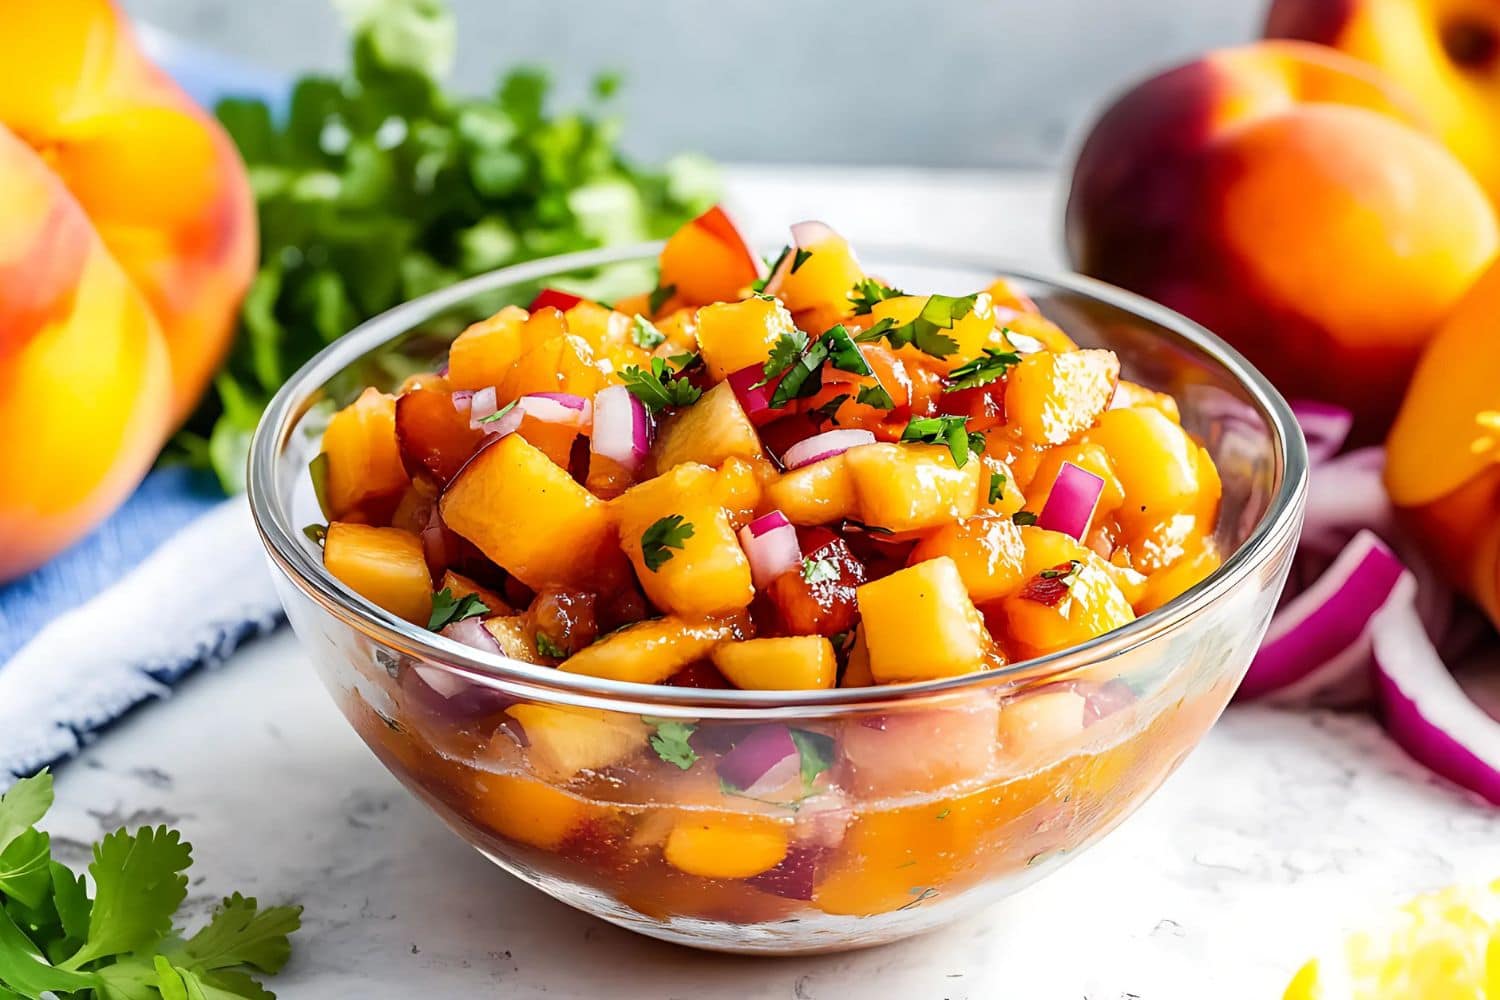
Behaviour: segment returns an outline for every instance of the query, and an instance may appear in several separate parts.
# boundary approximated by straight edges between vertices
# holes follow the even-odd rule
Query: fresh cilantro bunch
[[[308,75],[295,85],[286,114],[279,118],[259,100],[226,100],[216,111],[247,164],[259,212],[261,263],[242,308],[239,339],[210,396],[176,442],[174,458],[215,471],[228,491],[240,490],[249,436],[268,397],[313,354],[361,321],[401,302],[488,269],[554,254],[666,235],[714,201],[719,180],[701,158],[679,156],[658,173],[627,162],[618,148],[619,123],[598,114],[619,83],[614,77],[599,77],[590,108],[554,115],[546,110],[547,80],[537,69],[513,69],[491,95],[471,97],[447,93],[441,83],[451,58],[456,26],[444,0],[337,0],[352,24],[352,66],[342,79]]]
[[[289,936],[300,927],[300,907],[283,906],[260,909],[255,899],[235,894],[223,900],[206,925],[188,938],[173,927],[173,918],[186,896],[192,847],[166,826],[111,833],[94,846],[88,881],[51,857],[49,836],[35,827],[54,802],[51,775],[45,772],[16,783],[0,799],[0,998],[85,1000],[275,1000],[254,976],[279,972],[290,956]]]

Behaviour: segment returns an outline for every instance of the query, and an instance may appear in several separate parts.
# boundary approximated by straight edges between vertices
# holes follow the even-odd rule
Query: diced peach
[[[498,594],[469,578],[451,570],[444,571],[437,590],[447,589],[456,599],[473,594],[487,606],[490,615],[509,615],[513,613],[507,601]]]
[[[992,301],[988,293],[980,293],[971,309],[954,323],[951,329],[943,330],[942,334],[956,341],[957,349],[947,356],[946,360],[955,363],[979,357],[984,347],[989,346],[995,327]],[[875,320],[890,319],[899,326],[910,323],[920,315],[931,299],[926,296],[901,296],[882,301],[873,307],[872,314]]]
[[[961,469],[956,467],[948,447],[941,445],[880,443],[855,447],[843,454],[858,500],[859,518],[865,524],[895,532],[919,530],[973,515],[978,507],[980,482],[985,469],[973,454]]]
[[[763,481],[775,473],[768,460],[749,460],[736,457],[731,457],[724,460],[711,486],[712,494],[718,504],[723,507],[733,527],[737,530],[754,518],[755,511],[761,506],[764,493]]]
[[[714,664],[726,678],[738,688],[749,690],[805,690],[833,688],[838,665],[829,639],[818,636],[791,636],[793,637],[755,639],[739,642],[726,642],[715,648],[712,654]]]
[[[396,433],[396,398],[372,388],[366,389],[353,403],[334,414],[324,432],[322,448],[327,457],[326,494],[329,518],[339,519],[373,505],[385,505],[388,513],[410,481],[403,464]]]
[[[1064,443],[1089,428],[1106,409],[1114,392],[1119,373],[1119,361],[1112,351],[1081,350],[1057,354],[1046,351],[1026,355],[1008,374],[1005,398],[1007,417],[1030,440],[1052,444]]]
[[[1085,726],[1085,697],[1070,689],[1057,689],[1022,695],[1007,701],[1000,707],[998,733],[1001,755],[1018,771],[1045,765],[1078,749],[1076,743]]]
[[[1099,416],[1097,425],[1088,431],[1087,440],[1102,447],[1109,457],[1124,491],[1123,501],[1118,516],[1123,525],[1134,534],[1173,515],[1192,511],[1201,487],[1198,447],[1181,427],[1154,408],[1129,408],[1108,411]]]
[[[1110,404],[1110,409],[1120,409],[1134,407],[1147,407],[1156,409],[1173,422],[1180,424],[1180,413],[1176,399],[1169,394],[1155,391],[1137,383],[1122,379],[1118,383],[1116,392]]]
[[[953,559],[943,556],[906,568],[861,586],[856,593],[863,629],[869,650],[871,675],[880,683],[931,679],[983,670],[992,645],[981,617],[969,597]]]
[[[1135,603],[1135,609],[1138,614],[1144,614],[1159,607],[1188,590],[1207,577],[1219,567],[1221,560],[1216,548],[1209,541],[1200,541],[1176,561],[1148,576],[1143,592]]]
[[[447,487],[440,498],[440,513],[448,527],[477,546],[488,557],[534,590],[552,584],[598,585],[598,576],[618,566],[618,548],[608,507],[573,480],[569,474],[517,434],[509,434],[480,451]]]
[[[603,353],[610,347],[631,344],[630,333],[632,318],[627,314],[613,310],[596,302],[582,300],[563,311],[567,332],[586,340],[596,352]]]
[[[504,615],[485,619],[484,626],[499,647],[503,655],[527,663],[544,664],[549,661],[537,651],[533,629],[524,615]]]
[[[717,467],[730,457],[759,460],[766,457],[755,428],[745,413],[729,383],[721,382],[705,393],[695,404],[682,410],[663,423],[654,446],[656,469],[663,472],[685,461]]]
[[[1006,349],[1012,349],[1016,343],[1006,332],[1022,335],[1039,342],[1046,351],[1058,354],[1078,351],[1078,345],[1057,325],[1036,311],[1023,311],[1016,315],[1005,318],[999,327],[996,346]]]
[[[475,451],[484,438],[484,431],[471,427],[469,412],[456,410],[451,393],[427,388],[416,388],[402,394],[395,403],[394,427],[405,469],[413,476],[428,475],[440,486],[452,478]]]
[[[953,561],[971,599],[980,603],[1002,596],[1024,583],[1023,568],[1025,549],[1019,528],[1009,517],[980,515],[944,525],[925,536],[911,551],[908,562],[913,565],[945,555]]]
[[[776,866],[786,855],[790,830],[788,825],[770,817],[727,813],[697,813],[687,815],[676,824],[668,835],[664,848],[666,862],[682,872],[707,878],[724,879],[749,878]]]
[[[523,416],[515,433],[527,441],[544,454],[555,464],[564,469],[569,469],[574,445],[580,435],[578,429],[567,425],[538,420],[528,413]]]
[[[675,295],[690,304],[699,305],[733,299],[757,279],[759,270],[756,261],[735,227],[720,207],[714,206],[676,231],[663,248],[660,259],[660,287],[675,289]]]
[[[1068,535],[1028,526],[1021,531],[1027,549],[1024,570],[1026,582],[1020,590],[1001,601],[1008,634],[1027,656],[1035,656],[1083,643],[1134,620],[1133,609],[1098,556]]]
[[[637,716],[600,710],[528,703],[511,706],[506,712],[521,724],[527,743],[526,755],[533,771],[546,780],[565,782],[584,770],[600,770],[618,763],[645,747],[650,728]]]
[[[699,310],[697,316],[699,349],[707,369],[715,381],[722,381],[734,372],[752,365],[763,365],[769,358],[773,347],[781,336],[792,334],[796,328],[791,316],[779,301],[757,297],[739,301],[720,301]]]
[[[940,709],[896,711],[879,717],[850,720],[843,728],[840,747],[851,769],[849,781],[858,794],[872,798],[897,797],[932,793],[949,786],[976,783],[993,770],[996,752],[997,703],[988,694],[981,693],[967,697],[962,703]]]
[[[544,392],[569,393],[590,398],[605,384],[606,374],[588,343],[581,338],[570,335],[560,335],[545,340],[527,348],[498,386],[498,401],[503,404],[525,395]]]
[[[526,311],[516,306],[507,306],[492,316],[469,326],[450,344],[448,379],[453,388],[475,390],[499,385],[522,353],[524,345],[522,330],[527,318]]]
[[[559,667],[562,671],[615,680],[639,683],[661,683],[691,663],[707,656],[719,642],[735,637],[737,627],[727,622],[687,622],[677,618],[667,617],[643,621],[608,634],[564,661]]]
[[[329,573],[370,602],[399,617],[426,626],[432,611],[432,584],[419,537],[399,529],[338,522],[329,525],[323,548],[324,564]]]
[[[556,850],[569,836],[582,828],[591,819],[591,809],[585,801],[533,778],[477,771],[475,780],[473,812],[475,820],[500,836],[546,850]]]
[[[796,271],[785,273],[778,292],[779,297],[791,311],[797,312],[825,306],[832,315],[848,315],[854,310],[848,295],[865,275],[848,242],[838,234],[831,234],[823,240],[803,248],[807,255]]]
[[[785,630],[793,634],[832,636],[852,628],[858,621],[856,589],[868,579],[866,569],[843,538],[833,537],[809,551],[803,563],[784,572],[770,582],[767,593]]]
[[[794,525],[815,525],[831,523],[857,514],[857,499],[844,455],[840,454],[787,472],[766,484],[765,501],[768,507],[780,510]]]

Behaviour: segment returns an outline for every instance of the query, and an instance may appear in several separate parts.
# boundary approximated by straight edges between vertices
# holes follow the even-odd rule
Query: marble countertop
[[[1500,813],[1424,775],[1365,718],[1232,708],[1162,790],[1102,843],[1046,879],[981,915],[921,939],[853,954],[766,960],[703,954],[641,938],[573,911],[501,873],[447,830],[387,774],[334,709],[292,635],[285,630],[245,648],[218,670],[189,679],[168,702],[143,706],[59,773],[57,806],[48,822],[60,858],[82,863],[89,842],[120,825],[177,823],[196,847],[191,905],[204,910],[233,889],[273,902],[298,901],[307,911],[290,966],[272,985],[289,1000],[461,997],[791,998],[803,1000],[872,996],[1089,1000],[1274,997],[1323,935],[1372,909],[1450,882],[1500,876]],[[941,234],[947,249],[982,249],[1029,263],[1057,264],[1058,185],[1047,176],[932,172],[773,169],[733,171],[730,189],[751,234],[772,240],[783,221],[817,215],[844,229],[857,242],[895,244],[911,231]]]

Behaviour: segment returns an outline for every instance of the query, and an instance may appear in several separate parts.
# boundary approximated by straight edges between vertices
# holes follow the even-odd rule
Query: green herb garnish
[[[837,413],[840,407],[851,399],[850,395],[846,393],[836,395],[820,406],[814,407],[812,411],[836,426],[839,424]]]
[[[875,378],[875,374],[847,329],[841,324],[830,328],[809,344],[802,331],[782,335],[773,347],[771,356],[764,368],[764,379],[756,385],[766,385],[773,379],[780,378],[770,401],[771,408],[783,408],[794,400],[815,395],[823,386],[822,370],[825,363],[831,363],[835,369],[866,377]],[[868,400],[889,401],[890,396],[877,382],[875,386],[861,389],[861,403]]]
[[[795,274],[800,268],[813,255],[813,251],[805,249],[798,248],[795,252],[792,264],[788,273]]]
[[[449,624],[469,618],[488,614],[491,609],[475,594],[467,594],[456,598],[448,587],[433,593],[432,610],[428,624],[429,631],[439,631]]]
[[[989,384],[1003,377],[1010,368],[1020,363],[1021,357],[1017,353],[986,347],[981,356],[964,363],[953,369],[947,377],[949,388],[953,390],[972,388]]]
[[[817,777],[833,766],[835,742],[832,737],[819,733],[791,728],[789,734],[798,751],[800,759],[800,773],[805,795],[810,792]]]
[[[809,584],[837,580],[839,576],[839,572],[831,560],[824,558],[807,558],[802,560],[800,567],[801,575],[804,581]]]
[[[683,770],[688,770],[701,757],[690,745],[689,739],[698,727],[694,724],[648,717],[643,717],[643,721],[655,727],[655,732],[649,739],[649,744],[661,760],[674,765]]]
[[[327,525],[313,523],[303,527],[302,532],[310,541],[320,546],[324,545],[327,535],[328,529]]]
[[[1041,570],[1037,575],[1042,579],[1052,580],[1056,579],[1065,581],[1077,575],[1083,565],[1079,559],[1072,559],[1065,565]]]
[[[856,396],[856,402],[874,408],[890,410],[894,408],[895,404],[891,396],[882,385],[861,386]]]
[[[638,346],[649,351],[667,340],[666,337],[652,322],[637,313],[632,320],[631,331],[632,341]]]
[[[961,468],[966,465],[972,452],[983,452],[986,442],[982,434],[966,430],[967,417],[955,415],[945,416],[911,418],[900,439],[903,442],[920,442],[947,445],[956,467]]]
[[[694,526],[677,513],[658,519],[644,531],[641,538],[642,557],[649,571],[655,572],[675,555],[670,549],[683,550],[686,540],[694,535]]]
[[[1007,480],[1004,473],[996,472],[990,474],[988,489],[987,502],[992,505],[996,503],[1001,497]]]
[[[751,387],[753,388],[763,387],[792,367],[798,360],[803,350],[807,347],[808,339],[804,332],[795,329],[790,333],[781,334],[773,344],[768,358],[763,367],[763,378]]]
[[[487,424],[496,422],[502,419],[518,405],[519,399],[509,402],[492,413],[475,421],[480,424]]]
[[[935,357],[945,358],[957,352],[959,343],[942,331],[950,330],[974,308],[978,295],[955,297],[934,294],[928,298],[919,314],[909,323],[897,325],[887,317],[856,338],[861,342],[870,342],[884,337],[896,348],[912,345],[922,352]]]
[[[329,457],[326,452],[321,452],[310,461],[308,468],[316,500],[321,513],[327,518],[331,518],[331,511],[328,493],[328,483]]]
[[[1037,524],[1038,515],[1032,511],[1020,510],[1012,514],[1012,522],[1020,526],[1029,526]]]
[[[659,314],[664,304],[676,294],[677,289],[675,284],[669,284],[664,286],[659,285],[652,290],[648,297],[648,308],[652,316]]]
[[[535,638],[536,651],[542,656],[554,659],[565,659],[568,655],[567,651],[553,642],[551,638],[544,632],[538,631]]]
[[[871,313],[876,305],[885,300],[898,297],[903,297],[906,293],[896,288],[884,284],[874,279],[864,278],[859,281],[848,294],[849,301],[854,305],[854,315],[863,315]]]
[[[645,404],[651,413],[659,413],[667,408],[691,405],[701,397],[703,391],[684,379],[677,377],[681,370],[674,372],[669,369],[668,361],[660,358],[652,358],[649,372],[637,366],[628,366],[620,372],[620,376],[627,389]],[[696,354],[682,357],[696,358]]]

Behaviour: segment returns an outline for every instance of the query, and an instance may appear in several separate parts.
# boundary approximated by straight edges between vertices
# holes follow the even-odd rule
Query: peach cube
[[[878,683],[926,680],[983,670],[992,645],[981,616],[966,593],[962,577],[952,559],[942,556],[900,570],[857,588],[857,598],[870,659],[870,672]]]

